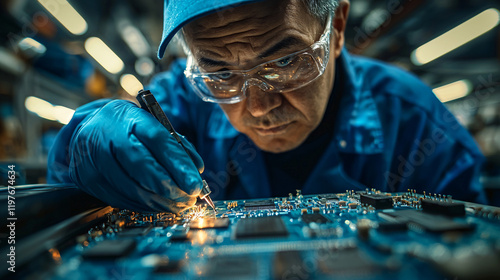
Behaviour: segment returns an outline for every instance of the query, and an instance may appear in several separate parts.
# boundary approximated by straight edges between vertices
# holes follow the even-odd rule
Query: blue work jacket
[[[303,194],[333,193],[372,188],[392,192],[414,189],[418,192],[436,193],[450,195],[457,199],[485,203],[486,199],[479,182],[480,167],[484,158],[470,135],[434,95],[431,89],[411,74],[395,67],[370,59],[354,56],[343,50],[337,61],[337,71],[343,71],[342,95],[331,139],[301,188]],[[205,170],[202,176],[212,188],[212,199],[238,199],[271,197],[271,189],[281,186],[271,186],[263,153],[247,136],[235,130],[217,104],[203,102],[194,92],[184,75],[185,60],[176,60],[170,70],[156,76],[146,88],[152,91],[169,117],[176,130],[194,144],[205,163]],[[53,183],[70,181],[67,171],[66,150],[63,146],[52,150],[49,160],[48,180]],[[102,106],[107,101],[98,101],[81,107],[75,114],[75,118],[82,118]],[[58,144],[67,145],[72,137],[72,128],[60,132]],[[297,172],[301,172],[301,159],[296,159]],[[75,128],[78,122],[72,121],[71,125]]]

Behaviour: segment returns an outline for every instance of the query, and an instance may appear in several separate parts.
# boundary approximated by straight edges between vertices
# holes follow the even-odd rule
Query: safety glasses
[[[247,89],[251,86],[257,86],[262,90],[266,92],[285,92],[295,90],[304,86],[312,82],[323,74],[327,65],[329,58],[329,51],[331,28],[331,16],[329,16],[327,22],[326,27],[319,40],[307,48],[277,59],[260,64],[248,70],[232,70],[213,72],[202,72],[196,64],[194,60],[193,55],[189,54],[185,74],[194,87],[196,93],[201,97],[203,101],[210,102],[228,104],[233,104],[241,101],[245,98]]]

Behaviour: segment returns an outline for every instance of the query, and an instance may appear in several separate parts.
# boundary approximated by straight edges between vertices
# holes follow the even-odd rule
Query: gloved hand
[[[204,165],[202,160],[191,143],[181,136],[183,143],[190,153],[195,163],[190,158],[172,136],[152,115],[131,102],[122,100],[116,100],[108,103],[81,123],[74,132],[69,148],[70,163],[69,174],[73,182],[86,192],[115,207],[139,211],[165,211],[177,213],[195,204],[202,187],[202,180],[199,173],[203,171]]]

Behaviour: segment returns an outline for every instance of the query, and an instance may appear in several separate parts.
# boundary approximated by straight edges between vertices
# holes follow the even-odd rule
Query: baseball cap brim
[[[164,53],[168,44],[177,32],[187,23],[197,18],[216,12],[221,12],[227,9],[243,5],[263,1],[261,0],[165,0],[164,5],[164,19],[162,39],[158,51],[158,58],[161,59],[164,55]]]

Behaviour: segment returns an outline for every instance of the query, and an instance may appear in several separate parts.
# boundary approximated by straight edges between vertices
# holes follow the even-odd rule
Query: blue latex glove
[[[115,207],[139,211],[166,211],[177,213],[189,207],[194,205],[202,187],[202,180],[199,173],[203,171],[204,165],[202,160],[191,143],[181,136],[183,143],[190,153],[195,163],[190,158],[172,136],[152,115],[131,102],[122,100],[116,100],[108,103],[87,119],[77,127],[70,143],[70,158],[69,175],[72,181],[86,192]]]

